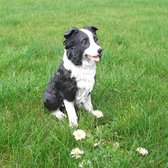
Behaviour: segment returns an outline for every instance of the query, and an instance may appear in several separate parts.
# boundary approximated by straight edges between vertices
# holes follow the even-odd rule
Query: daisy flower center
[[[95,114],[97,115],[97,117],[101,116],[100,113]]]
[[[77,134],[77,137],[81,137],[81,133],[79,131]]]
[[[75,155],[79,155],[80,154],[79,151],[75,151]]]

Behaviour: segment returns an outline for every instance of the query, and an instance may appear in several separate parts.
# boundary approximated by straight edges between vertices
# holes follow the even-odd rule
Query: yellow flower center
[[[76,150],[75,153],[75,155],[79,155],[80,154],[79,151]]]
[[[99,117],[100,115],[100,113],[97,113],[96,116]]]
[[[77,133],[77,137],[81,137],[81,133],[79,133],[81,132]]]

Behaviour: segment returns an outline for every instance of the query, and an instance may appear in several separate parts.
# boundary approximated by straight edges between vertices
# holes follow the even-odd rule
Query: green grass
[[[161,168],[168,167],[168,39],[168,0],[161,0],[92,0],[94,1],[84,0],[80,1],[74,0],[54,1],[50,0],[46,1],[42,0],[0,0],[0,167],[16,167],[21,168],[40,167],[73,168],[78,167],[78,163],[83,160],[90,160],[94,168]],[[99,29],[98,34],[100,43],[104,49],[104,56],[102,62],[97,64],[97,83],[93,92],[93,103],[95,108],[104,111],[105,117],[99,121],[83,110],[78,111],[80,117],[79,124],[79,128],[84,129],[90,136],[81,142],[75,142],[72,135],[73,131],[69,128],[67,119],[64,123],[58,121],[49,114],[43,107],[42,96],[49,79],[58,66],[63,54],[63,33],[72,26],[81,27],[87,25],[96,25]],[[83,149],[85,153],[80,160],[76,160],[70,157],[70,151],[75,147],[79,147]],[[149,155],[145,157],[140,156],[136,151],[139,146],[146,147],[149,151]],[[101,141],[100,148],[93,148],[93,144],[97,141]],[[119,141],[120,147],[115,149],[112,144]]]

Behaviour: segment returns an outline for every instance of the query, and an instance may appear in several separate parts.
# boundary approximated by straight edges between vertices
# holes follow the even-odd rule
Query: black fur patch
[[[77,30],[72,32],[72,28],[71,31],[71,35],[68,39],[67,37],[64,42],[65,48],[67,52],[67,56],[69,60],[71,60],[73,64],[78,65],[82,65],[82,60],[83,52],[90,46],[89,37],[83,32],[79,30],[77,32]]]
[[[75,99],[77,88],[77,86],[75,78],[71,78],[71,71],[66,70],[64,67],[63,62],[60,65],[59,69],[57,71],[50,80],[48,84],[47,88],[44,94],[44,104],[47,109],[51,111],[53,111],[59,108],[62,104],[64,99],[69,100],[67,101],[72,101]]]

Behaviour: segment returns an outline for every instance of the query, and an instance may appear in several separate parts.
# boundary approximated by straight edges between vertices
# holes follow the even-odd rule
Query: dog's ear
[[[71,37],[74,33],[78,32],[78,29],[75,27],[73,27],[71,28],[64,33],[64,38],[67,39]]]
[[[96,34],[96,31],[99,29],[93,26],[85,26],[84,29],[87,29],[91,31],[92,33]]]

